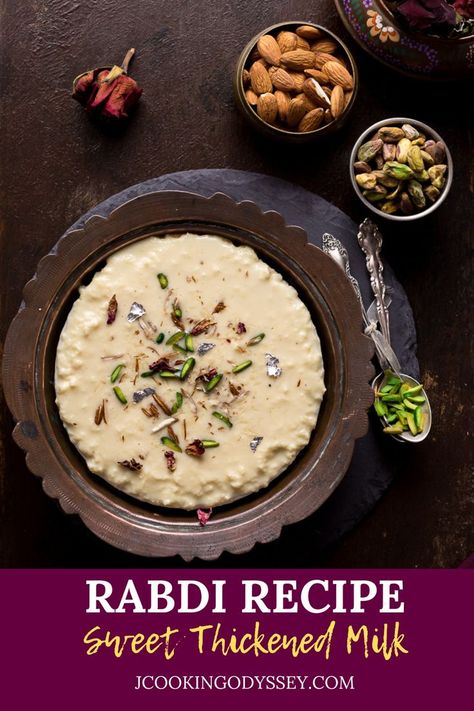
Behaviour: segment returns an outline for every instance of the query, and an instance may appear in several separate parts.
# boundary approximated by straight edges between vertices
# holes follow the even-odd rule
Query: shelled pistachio
[[[446,184],[448,170],[445,145],[441,142],[429,139],[410,124],[400,126],[383,126],[359,147],[353,167],[355,182],[366,199],[377,206],[380,211],[388,215],[410,215],[424,210],[439,199]]]

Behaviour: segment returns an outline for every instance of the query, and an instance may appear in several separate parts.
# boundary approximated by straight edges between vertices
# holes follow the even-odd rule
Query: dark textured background
[[[229,167],[271,174],[303,186],[333,202],[357,221],[365,216],[347,178],[348,155],[353,142],[367,125],[388,115],[411,115],[433,125],[451,147],[456,168],[451,196],[433,216],[411,226],[384,225],[385,252],[409,296],[417,323],[420,363],[434,408],[435,424],[430,440],[409,450],[389,449],[387,455],[400,458],[401,472],[392,487],[363,523],[324,556],[315,553],[303,526],[286,528],[280,541],[237,558],[225,555],[217,565],[240,566],[456,566],[474,549],[472,451],[468,430],[472,395],[472,262],[469,250],[472,239],[472,116],[468,108],[468,85],[437,85],[409,80],[380,67],[351,44],[362,74],[358,105],[342,133],[304,150],[267,144],[248,131],[234,108],[231,87],[232,69],[242,46],[258,31],[274,22],[298,18],[317,21],[347,38],[331,1],[267,0],[158,2],[153,0],[119,3],[108,0],[26,0],[1,3],[1,140],[2,337],[20,302],[22,285],[31,276],[38,261],[72,222],[96,203],[131,184],[181,169]],[[2,566],[128,566],[154,564],[115,550],[93,537],[76,518],[65,516],[42,491],[39,482],[27,471],[23,456],[10,439],[12,421],[3,407],[3,461],[0,496]],[[123,136],[109,137],[99,132],[69,97],[71,79],[86,68],[118,62],[132,44],[139,50],[132,73],[146,90],[140,107]]]

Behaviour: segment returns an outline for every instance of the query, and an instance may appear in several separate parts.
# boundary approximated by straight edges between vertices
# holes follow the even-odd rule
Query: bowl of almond
[[[353,57],[344,43],[335,35],[324,27],[309,23],[295,21],[276,24],[265,29],[249,42],[239,57],[234,78],[234,92],[237,104],[246,119],[257,129],[267,136],[295,143],[305,143],[339,129],[345,122],[355,102],[358,85],[358,73]]]

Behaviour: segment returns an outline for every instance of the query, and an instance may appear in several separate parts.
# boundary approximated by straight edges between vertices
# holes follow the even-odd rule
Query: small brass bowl
[[[237,105],[242,114],[252,126],[265,136],[278,140],[296,144],[304,144],[326,136],[340,129],[346,122],[355,102],[359,84],[357,67],[352,55],[347,47],[338,36],[323,26],[305,21],[290,21],[276,24],[266,28],[256,35],[246,46],[242,52],[237,63],[233,84],[234,94]],[[302,132],[266,123],[248,102],[245,95],[245,88],[243,82],[243,70],[248,68],[250,64],[250,55],[255,48],[260,37],[267,34],[275,35],[282,30],[295,31],[300,25],[307,25],[320,30],[337,43],[340,52],[349,64],[354,83],[354,89],[349,103],[339,118],[312,131]]]

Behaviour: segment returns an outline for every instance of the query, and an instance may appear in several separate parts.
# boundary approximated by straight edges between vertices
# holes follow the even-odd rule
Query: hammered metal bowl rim
[[[58,500],[66,513],[77,513],[89,529],[105,541],[135,554],[158,557],[179,554],[186,560],[198,557],[207,560],[215,559],[225,551],[236,553],[248,552],[257,542],[268,542],[277,539],[284,525],[300,521],[319,507],[343,477],[351,458],[355,440],[365,434],[368,428],[367,410],[373,398],[370,383],[374,370],[370,360],[373,353],[373,343],[363,335],[357,324],[358,306],[350,286],[336,267],[337,293],[328,292],[343,321],[342,337],[346,339],[346,377],[351,379],[342,395],[342,415],[331,438],[326,442],[322,436],[318,446],[325,442],[318,459],[324,461],[331,482],[321,494],[315,484],[314,446],[308,445],[307,460],[300,461],[293,479],[264,494],[256,505],[238,507],[235,512],[201,529],[175,525],[173,530],[167,532],[166,523],[137,505],[121,504],[120,494],[101,493],[91,497],[88,491],[100,489],[98,484],[79,486],[57,455],[62,446],[50,436],[54,429],[50,422],[46,432],[31,391],[36,395],[48,418],[46,392],[38,393],[47,368],[36,353],[38,338],[47,316],[41,291],[52,292],[49,311],[54,314],[54,304],[58,304],[55,281],[61,285],[65,271],[70,274],[78,254],[92,256],[88,251],[91,244],[99,254],[101,248],[130,235],[130,226],[138,215],[142,221],[134,239],[140,239],[140,232],[161,222],[167,227],[169,220],[178,226],[180,214],[204,215],[206,226],[217,218],[223,230],[241,229],[249,243],[263,239],[266,250],[279,249],[286,258],[299,260],[298,268],[305,271],[322,259],[331,274],[332,261],[310,242],[302,228],[287,225],[281,216],[273,211],[263,212],[251,201],[235,202],[221,193],[207,198],[186,192],[158,191],[136,197],[113,210],[107,218],[93,214],[81,228],[66,232],[49,254],[40,261],[36,274],[24,288],[24,300],[8,331],[3,362],[6,400],[16,420],[14,439],[27,453],[27,467],[42,479],[45,492]],[[53,336],[50,330],[40,355],[44,359]],[[72,294],[66,290],[62,306]],[[347,349],[349,342],[352,350],[350,360]]]

